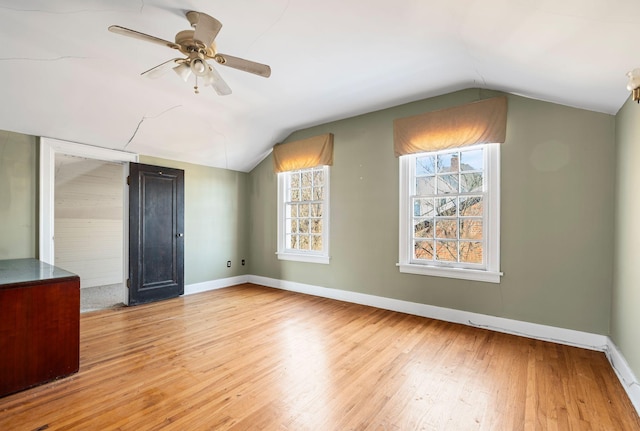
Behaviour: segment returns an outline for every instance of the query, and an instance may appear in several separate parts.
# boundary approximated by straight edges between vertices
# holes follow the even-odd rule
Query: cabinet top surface
[[[77,277],[77,275],[62,269],[35,259],[12,259],[10,260],[0,260],[0,288],[5,285],[34,282],[40,282],[48,280],[52,280],[73,277]]]

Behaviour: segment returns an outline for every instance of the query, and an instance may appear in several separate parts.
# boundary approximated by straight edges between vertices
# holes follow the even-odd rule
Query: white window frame
[[[277,256],[279,260],[295,261],[311,263],[330,264],[329,248],[330,210],[330,171],[329,166],[323,166],[325,185],[323,206],[322,229],[322,237],[323,251],[321,252],[292,249],[286,248],[286,226],[285,207],[287,192],[287,182],[290,172],[282,172],[277,174],[278,187],[277,196],[278,201],[277,210]],[[291,171],[298,172],[301,170]]]
[[[412,182],[415,182],[415,158],[426,155],[450,152],[451,150],[429,153],[424,153],[401,156],[399,161],[400,165],[399,234],[399,272],[406,273],[496,283],[500,283],[500,277],[504,274],[500,273],[500,144],[485,144],[480,146],[468,147],[462,147],[461,150],[484,147],[484,180],[486,197],[485,208],[485,249],[483,253],[486,259],[486,263],[484,269],[477,269],[453,267],[445,262],[418,263],[413,260],[412,243],[412,233],[413,228],[411,204]]]

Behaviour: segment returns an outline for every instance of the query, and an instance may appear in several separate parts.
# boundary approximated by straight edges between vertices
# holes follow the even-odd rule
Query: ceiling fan
[[[244,59],[217,52],[214,40],[223,26],[218,20],[204,13],[190,11],[185,14],[193,29],[177,32],[174,43],[169,41],[116,25],[109,26],[109,31],[122,35],[139,39],[166,46],[178,50],[186,56],[186,58],[173,58],[140,74],[152,78],[156,78],[162,75],[171,68],[186,82],[192,74],[196,77],[195,93],[199,93],[198,84],[198,77],[202,80],[204,86],[212,86],[218,95],[226,95],[231,94],[231,89],[216,70],[205,60],[213,60],[218,64],[255,74],[266,78],[270,76],[271,70],[269,66]]]

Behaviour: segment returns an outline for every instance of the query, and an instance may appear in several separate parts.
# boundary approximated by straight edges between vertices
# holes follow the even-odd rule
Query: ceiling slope
[[[240,2],[194,0],[181,2],[157,0],[0,1],[0,94],[2,98],[1,129],[240,171],[250,171],[276,144],[298,129],[468,87],[490,88],[614,115],[628,97],[625,72],[640,66],[636,37],[640,11],[634,0],[542,0],[534,2],[521,0],[398,0],[393,2],[373,0],[337,1],[247,0]],[[216,40],[219,51],[270,65],[273,74],[267,79],[222,66],[215,68],[234,91],[230,96],[218,96],[209,86],[194,94],[192,81],[185,83],[172,71],[154,80],[139,74],[180,54],[166,47],[110,33],[106,28],[114,24],[172,41],[176,33],[190,28],[185,15],[188,10],[205,12],[223,23]]]

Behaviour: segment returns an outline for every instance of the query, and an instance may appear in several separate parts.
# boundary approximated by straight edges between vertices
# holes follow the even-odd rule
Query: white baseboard
[[[222,288],[228,287],[240,284],[247,283],[249,276],[245,275],[241,275],[222,279],[212,280],[204,282],[185,285],[184,291],[184,295],[189,295]]]
[[[605,353],[613,369],[630,399],[636,410],[640,415],[640,383],[632,370],[629,366],[626,360],[612,340],[607,337],[608,341],[607,347]]]
[[[637,412],[640,414],[640,383],[623,356],[609,337],[602,335],[504,318],[395,299],[360,293],[252,275],[245,275],[184,286],[186,295],[245,283],[252,283],[265,286],[384,309],[482,328],[495,331],[592,350],[604,352],[613,369],[628,395]]]
[[[365,305],[395,311],[456,323],[547,341],[604,352],[607,348],[607,336],[532,323],[453,309],[365,294],[269,278],[250,275],[249,282],[266,286]]]

